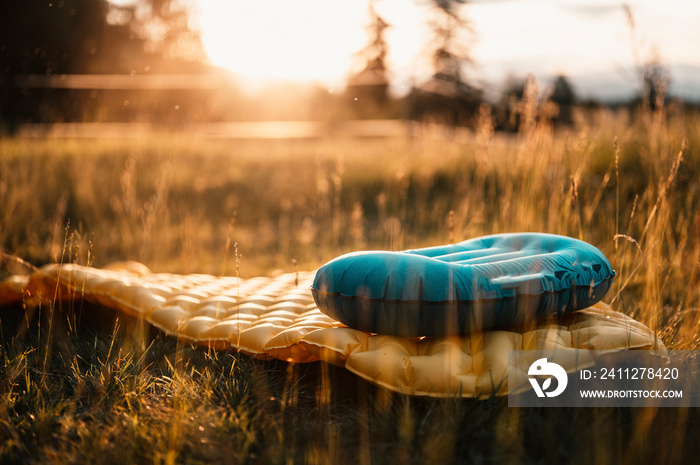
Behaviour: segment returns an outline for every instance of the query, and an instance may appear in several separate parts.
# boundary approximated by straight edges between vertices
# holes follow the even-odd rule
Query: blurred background
[[[413,0],[376,0],[357,2],[302,0],[294,2],[236,0],[31,0],[3,3],[0,13],[1,128],[4,133],[48,131],[38,123],[142,123],[152,125],[192,125],[221,122],[386,120],[429,121],[469,127],[475,124],[476,109],[484,102],[492,106],[497,130],[517,131],[516,107],[530,77],[538,80],[538,98],[557,104],[555,121],[572,124],[577,108],[634,107],[646,98],[653,107],[658,95],[694,107],[700,102],[700,58],[691,45],[700,42],[700,5],[688,0],[658,2],[639,0],[623,4],[608,0],[585,2],[577,0]],[[217,126],[199,128],[214,135],[269,137],[276,134],[304,137],[328,130],[328,126]],[[398,131],[396,125],[346,126],[344,130],[375,135]],[[75,124],[63,131],[81,131]]]

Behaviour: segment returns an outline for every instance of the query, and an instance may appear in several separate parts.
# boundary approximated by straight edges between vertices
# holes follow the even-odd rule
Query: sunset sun
[[[267,79],[271,78],[302,81],[311,80],[331,81],[343,78],[350,64],[351,56],[362,44],[365,39],[362,27],[366,14],[366,6],[360,2],[331,2],[317,0],[294,3],[263,1],[230,2],[223,0],[201,0],[201,23],[203,44],[212,63],[249,77]]]
[[[199,23],[204,48],[212,64],[232,71],[252,80],[263,81],[271,79],[298,81],[311,81],[331,85],[344,82],[353,68],[361,67],[361,60],[356,54],[368,41],[366,28],[369,20],[367,2],[343,2],[320,0],[306,0],[287,2],[274,0],[256,1],[197,0]],[[427,26],[425,17],[426,5],[396,0],[384,0],[375,4],[376,10],[391,24],[386,33],[386,39],[390,46],[387,59],[392,71],[405,76],[415,71],[415,58],[425,47]]]

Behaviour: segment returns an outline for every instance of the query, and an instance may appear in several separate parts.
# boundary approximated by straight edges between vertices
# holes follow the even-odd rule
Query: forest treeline
[[[267,89],[264,94],[250,95],[242,91],[230,80],[222,79],[220,86],[197,86],[197,77],[225,72],[207,64],[198,31],[192,26],[187,4],[174,0],[141,0],[117,5],[105,0],[24,0],[20,2],[3,2],[0,7],[0,131],[12,132],[24,123],[143,121],[166,124],[226,121],[275,120],[406,119],[467,126],[474,124],[483,113],[484,92],[469,79],[470,51],[467,45],[472,32],[462,7],[464,0],[430,0],[432,15],[428,20],[433,34],[424,47],[432,68],[432,77],[400,97],[392,96],[387,63],[388,45],[384,35],[391,26],[374,8],[374,1],[370,1],[366,44],[356,55],[357,67],[349,77],[344,92],[330,93],[325,88],[296,84],[287,84]],[[491,103],[496,129],[517,130],[524,100],[536,98],[549,102],[548,116],[558,123],[567,124],[573,121],[572,109],[592,102],[580,102],[566,76],[559,76],[550,83],[546,83],[547,92],[532,95],[533,86],[525,79],[513,81],[504,91],[499,100]],[[61,75],[131,75],[189,75],[195,86],[115,88],[61,85]],[[653,105],[659,85],[650,85],[646,100]]]

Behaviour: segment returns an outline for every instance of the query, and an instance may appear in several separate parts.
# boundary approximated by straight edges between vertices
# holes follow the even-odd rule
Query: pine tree
[[[385,32],[391,26],[380,16],[375,7],[375,1],[371,0],[369,6],[370,21],[367,27],[368,43],[356,55],[360,64],[360,71],[352,75],[348,81],[348,92],[353,99],[357,99],[358,107],[363,110],[359,112],[375,117],[381,111],[381,107],[386,103],[389,80],[386,62],[388,47],[385,36]]]

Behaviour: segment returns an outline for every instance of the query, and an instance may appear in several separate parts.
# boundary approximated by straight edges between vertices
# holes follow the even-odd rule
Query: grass
[[[682,463],[697,452],[698,409],[512,409],[501,398],[484,401],[424,399],[397,395],[368,384],[343,369],[321,364],[292,365],[277,361],[265,362],[228,352],[209,352],[151,333],[147,347],[129,347],[128,325],[110,333],[103,320],[74,329],[57,329],[51,338],[36,337],[36,326],[3,345],[1,370],[3,382],[0,424],[2,463],[125,463],[343,463],[554,463],[564,461],[575,463]],[[44,351],[52,350],[47,364]],[[105,309],[85,309],[103,314]]]
[[[619,276],[606,301],[655,329],[670,349],[699,350],[700,346],[700,116],[662,107],[653,114],[596,113],[583,116],[575,127],[555,132],[545,119],[530,120],[516,137],[493,134],[486,112],[477,130],[467,136],[444,137],[440,129],[425,130],[414,138],[239,141],[218,141],[177,136],[119,140],[66,140],[0,139],[0,247],[36,265],[60,260],[101,266],[115,260],[137,259],[158,271],[256,276],[277,270],[311,269],[345,251],[376,248],[399,249],[441,244],[495,232],[540,231],[576,236],[599,247],[610,259]],[[502,398],[483,402],[408,398],[373,387],[341,369],[322,364],[294,365],[256,360],[230,352],[208,352],[139,328],[138,323],[86,304],[77,302],[73,308],[4,308],[0,314],[2,332],[0,373],[0,463],[78,462],[191,463],[549,463],[565,461],[577,463],[683,463],[698,455],[700,419],[697,409],[510,409]],[[4,262],[3,273],[23,272],[21,264]]]

